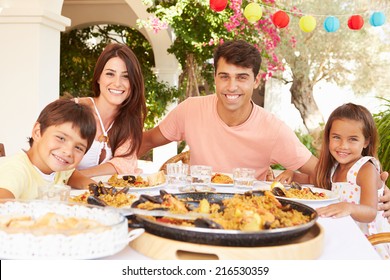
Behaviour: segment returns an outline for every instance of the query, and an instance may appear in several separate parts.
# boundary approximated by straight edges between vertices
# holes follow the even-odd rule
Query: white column
[[[11,155],[23,148],[28,148],[27,137],[31,136],[32,127],[40,111],[50,102],[59,97],[60,42],[60,32],[65,30],[65,27],[70,25],[70,19],[61,16],[61,11],[63,0],[2,0],[0,4],[7,3],[0,14],[0,105],[0,120],[1,125],[0,134],[0,142],[4,143],[7,155]]]
[[[176,155],[177,153],[177,142],[172,142],[170,143],[153,149],[153,162],[156,166],[160,167],[166,160]],[[165,81],[171,86],[178,87],[178,68],[155,68],[154,71],[160,81]],[[171,107],[172,108],[178,104],[172,104]],[[167,110],[170,111],[170,109]]]

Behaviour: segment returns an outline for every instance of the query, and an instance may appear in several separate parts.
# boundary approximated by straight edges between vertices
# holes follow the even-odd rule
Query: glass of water
[[[189,169],[189,165],[180,162],[178,163],[168,163],[167,166],[167,176],[168,186],[172,187],[176,187],[185,186],[187,183],[187,178]]]
[[[199,165],[193,165],[190,167],[191,179],[191,186],[195,187],[195,188],[204,186],[209,187],[211,183],[212,172],[212,168],[211,166]]]
[[[233,171],[234,187],[239,188],[253,188],[253,186],[255,179],[255,171],[254,169],[246,168],[234,168]]]

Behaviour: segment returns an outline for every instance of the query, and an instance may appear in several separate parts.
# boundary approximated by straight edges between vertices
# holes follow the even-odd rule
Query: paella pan
[[[314,226],[318,216],[314,209],[301,203],[273,197],[277,206],[283,212],[293,212],[304,217],[301,222],[277,226],[271,225],[270,221],[262,219],[261,228],[232,228],[216,218],[222,216],[226,210],[226,204],[238,196],[231,193],[182,193],[173,195],[161,190],[160,195],[156,196],[141,195],[139,200],[135,201],[131,206],[135,208],[140,208],[146,204],[155,204],[154,209],[166,209],[163,202],[166,195],[175,201],[179,201],[192,211],[196,211],[201,207],[202,201],[206,200],[211,205],[216,204],[220,206],[218,210],[219,214],[211,214],[206,218],[201,218],[194,221],[180,221],[172,222],[172,219],[167,219],[164,217],[153,217],[138,215],[129,216],[129,226],[133,228],[142,227],[148,232],[155,235],[180,241],[202,244],[224,246],[246,247],[261,246],[270,246],[287,244],[302,236]],[[241,195],[250,198],[262,197],[267,196],[266,192],[259,191],[257,192],[251,192]],[[281,219],[279,217],[275,217],[275,220]],[[281,222],[276,221],[276,224]]]

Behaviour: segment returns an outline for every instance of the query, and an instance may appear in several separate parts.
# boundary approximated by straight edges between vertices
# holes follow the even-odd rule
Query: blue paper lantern
[[[325,20],[323,25],[325,30],[328,32],[336,32],[340,27],[340,22],[338,18],[333,16],[328,16]]]
[[[374,12],[371,16],[369,20],[370,24],[375,27],[377,26],[381,26],[385,23],[386,19],[386,17],[383,12]]]

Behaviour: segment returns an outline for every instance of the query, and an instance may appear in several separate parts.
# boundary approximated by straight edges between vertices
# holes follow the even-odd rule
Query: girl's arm
[[[350,215],[355,221],[367,223],[372,221],[376,218],[377,209],[376,211],[378,200],[377,195],[377,191],[380,187],[381,181],[378,172],[374,166],[369,162],[362,166],[357,176],[357,184],[361,186],[360,204],[356,204],[347,202],[341,202],[329,205],[329,206],[318,208],[316,209],[319,215],[323,217],[332,217],[337,218],[346,216]]]

